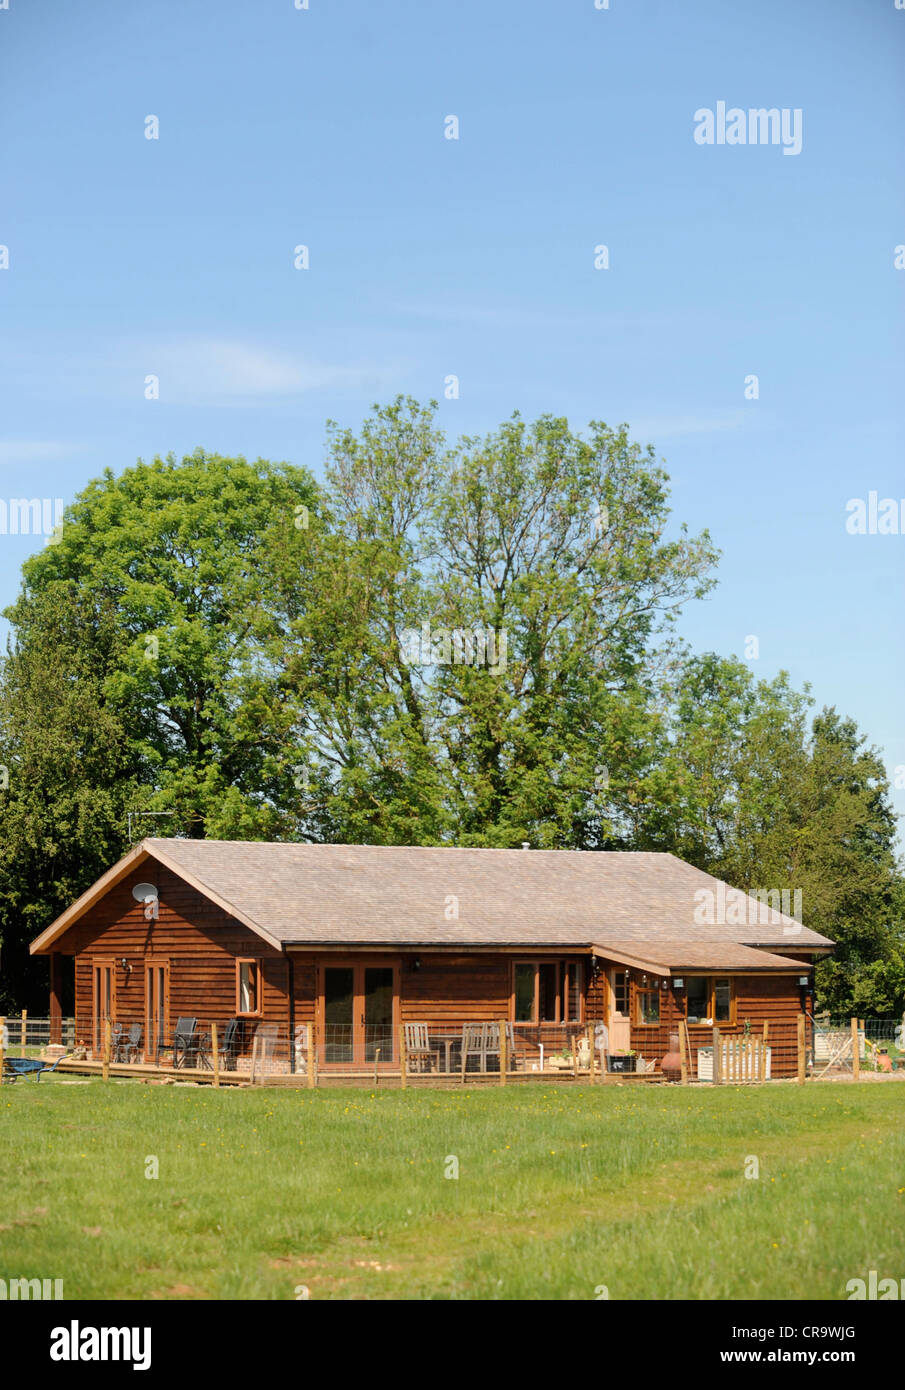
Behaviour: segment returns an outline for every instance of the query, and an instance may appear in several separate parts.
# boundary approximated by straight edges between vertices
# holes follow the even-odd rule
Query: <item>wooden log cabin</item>
[[[90,1058],[102,1049],[105,1018],[124,1029],[139,1025],[141,1059],[154,1062],[171,1042],[176,1019],[194,1016],[204,1027],[238,1018],[241,1057],[248,1058],[255,1035],[266,1027],[285,1041],[285,1067],[295,1071],[300,1057],[291,1043],[314,1024],[324,1068],[362,1062],[399,1067],[400,1023],[426,1022],[443,1047],[468,1023],[509,1020],[517,1037],[561,1041],[590,1023],[606,1024],[607,1052],[660,1062],[682,1020],[687,1021],[693,1076],[697,1051],[711,1045],[714,1025],[730,1036],[769,1027],[774,1076],[795,1074],[797,1018],[810,1009],[813,963],[834,945],[767,901],[738,892],[669,854],[325,845],[149,838],[139,844],[52,923],[30,946],[50,959],[52,1023],[60,1020],[62,970],[73,961],[76,1035]]]

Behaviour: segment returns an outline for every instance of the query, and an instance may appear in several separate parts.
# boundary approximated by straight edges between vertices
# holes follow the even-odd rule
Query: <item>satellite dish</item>
[[[155,885],[148,883],[139,883],[132,890],[133,897],[138,901],[144,903],[150,898],[154,900],[158,899],[158,890]]]

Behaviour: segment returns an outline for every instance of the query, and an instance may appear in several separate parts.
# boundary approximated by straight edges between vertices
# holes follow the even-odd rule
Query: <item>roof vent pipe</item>
[[[522,850],[529,850],[531,846],[529,841],[524,841],[521,846]]]

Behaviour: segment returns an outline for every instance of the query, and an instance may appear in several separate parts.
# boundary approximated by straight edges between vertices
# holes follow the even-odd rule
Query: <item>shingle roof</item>
[[[624,955],[643,956],[644,965],[663,967],[664,971],[698,970],[733,971],[780,969],[794,973],[801,970],[801,963],[787,957],[773,954],[763,948],[756,948],[731,942],[709,943],[674,941],[645,944],[642,950],[638,945],[609,940],[605,943],[598,943],[601,949],[613,953],[613,958],[618,961]]]
[[[749,905],[745,925],[699,922],[702,889],[716,898],[726,885],[668,853],[602,852],[329,845],[148,838],[140,848],[211,894],[269,939],[282,945],[517,946],[576,946],[621,949],[650,961],[686,968],[790,969],[789,960],[745,947],[777,947],[799,951],[832,947],[832,942],[780,913],[767,924],[757,918],[767,910],[753,897],[738,900]]]

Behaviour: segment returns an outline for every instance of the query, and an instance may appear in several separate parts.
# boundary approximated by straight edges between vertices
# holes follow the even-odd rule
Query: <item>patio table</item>
[[[429,1043],[433,1049],[433,1043],[441,1044],[445,1049],[445,1072],[449,1073],[451,1069],[451,1053],[453,1046],[462,1042],[462,1032],[437,1032],[429,1031]]]

